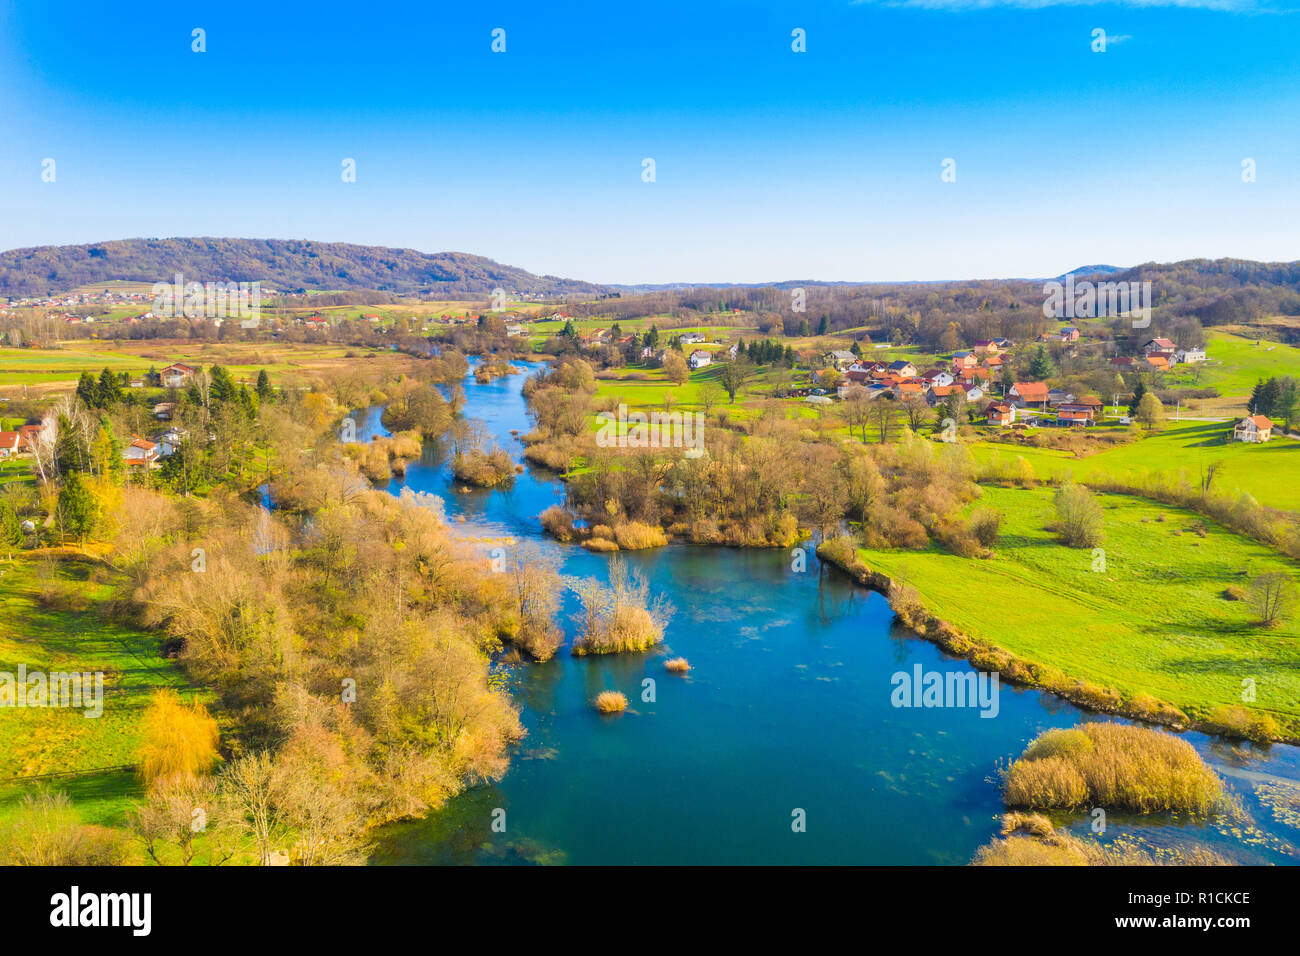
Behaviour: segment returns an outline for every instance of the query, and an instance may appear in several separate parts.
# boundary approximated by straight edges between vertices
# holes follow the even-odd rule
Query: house
[[[1154,353],[1146,356],[1146,368],[1151,371],[1167,371],[1171,368],[1167,357],[1162,354]]]
[[[968,351],[958,351],[953,353],[952,364],[952,368],[954,372],[958,372],[963,369],[972,368],[978,365],[978,359],[974,352]]]
[[[1048,388],[1046,384],[1041,382],[1014,383],[1006,395],[1019,407],[1023,408],[1035,405],[1041,407],[1048,402]]]
[[[157,443],[136,436],[123,452],[123,458],[128,466],[151,468],[159,459],[160,455]]]
[[[1177,350],[1175,354],[1177,361],[1183,363],[1192,363],[1203,362],[1207,360],[1207,353],[1203,347],[1198,346]]]
[[[20,437],[19,452],[31,452],[34,448],[39,438],[43,425],[39,423],[33,424],[25,424],[19,428]]]
[[[1094,422],[1091,410],[1070,405],[1064,405],[1057,409],[1056,423],[1063,426],[1082,427],[1091,426]]]
[[[975,402],[981,400],[985,395],[985,389],[978,384],[962,385],[964,389],[966,398],[968,402]]]
[[[1135,365],[1135,360],[1131,357],[1123,356],[1110,359],[1110,363],[1111,365],[1121,369],[1127,369]]]
[[[1048,405],[1054,407],[1067,403],[1073,402],[1075,396],[1062,389],[1050,389],[1048,392]]]
[[[682,345],[695,344],[703,344],[706,340],[706,336],[701,333],[685,333],[680,336],[680,342]]]
[[[1173,352],[1175,349],[1175,345],[1170,339],[1164,338],[1155,338],[1144,343],[1141,349],[1145,354],[1149,355],[1155,352]]]
[[[176,403],[168,402],[154,404],[152,413],[155,418],[161,420],[170,420],[173,415]]]
[[[1080,334],[1078,328],[1070,326],[1060,328],[1059,335],[1060,342],[1074,342],[1079,340]]]
[[[990,339],[988,340],[977,340],[974,344],[974,351],[978,354],[989,356],[998,355],[1002,350],[997,340]]]
[[[952,385],[941,386],[937,385],[932,385],[925,391],[925,398],[928,405],[933,408],[939,406],[951,396],[956,393],[962,392],[961,387]]]
[[[913,381],[905,381],[898,383],[895,387],[895,392],[899,400],[915,399],[919,399],[923,397],[923,387],[922,383]]]
[[[167,457],[173,454],[180,448],[185,435],[185,431],[173,427],[155,436],[154,440],[158,447],[159,457]]]
[[[712,364],[712,353],[706,350],[695,350],[690,354],[688,362],[691,369],[697,369]]]
[[[524,326],[517,324],[513,324],[506,327],[507,336],[514,337],[524,336],[528,334],[528,332]]]
[[[824,357],[825,363],[841,369],[855,364],[858,360],[857,356],[850,351],[846,350],[835,350],[827,353]]]
[[[160,374],[162,386],[168,388],[179,388],[185,385],[198,369],[183,363],[176,363],[163,369]]]
[[[952,385],[954,381],[953,375],[948,371],[938,368],[927,370],[921,377],[928,385],[941,387]]]
[[[996,401],[989,404],[986,410],[988,424],[1000,427],[1008,426],[1014,423],[1016,419],[1016,407],[1008,401]]]
[[[1094,420],[1102,418],[1104,404],[1097,396],[1087,395],[1074,401],[1072,405],[1076,407],[1086,408],[1092,411]]]
[[[1262,443],[1270,440],[1274,424],[1266,415],[1252,415],[1238,423],[1233,430],[1233,440],[1245,442]]]
[[[918,371],[912,363],[903,360],[893,362],[888,365],[888,370],[902,379],[907,379],[917,377]]]
[[[0,459],[4,459],[17,457],[20,452],[22,445],[22,437],[20,431],[0,431]]]

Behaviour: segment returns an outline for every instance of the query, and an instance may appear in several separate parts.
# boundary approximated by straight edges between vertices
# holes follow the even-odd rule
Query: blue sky
[[[1121,4],[983,0],[618,3],[418,3],[81,2],[0,0],[0,248],[142,236],[213,235],[317,239],[477,253],[539,272],[609,282],[939,279],[1053,275],[1078,265],[1228,256],[1272,260],[1300,258],[1300,19],[1295,0],[1193,0]],[[206,30],[207,53],[190,51],[195,27]],[[492,29],[506,30],[506,53],[491,52]],[[343,159],[356,159],[357,182],[341,182]],[[794,28],[806,30],[807,53],[790,50]],[[1091,51],[1094,28],[1111,37],[1105,53]],[[956,161],[956,182],[941,182],[941,163]],[[1245,158],[1256,161],[1256,182],[1241,182]],[[646,157],[656,160],[656,182],[641,181]],[[55,182],[40,180],[45,158],[55,159]]]

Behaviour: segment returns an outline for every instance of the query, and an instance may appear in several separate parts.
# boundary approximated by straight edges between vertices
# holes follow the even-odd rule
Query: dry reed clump
[[[673,606],[660,594],[651,599],[647,580],[638,570],[630,569],[621,556],[615,556],[610,563],[608,588],[593,579],[584,579],[573,584],[583,608],[576,617],[581,626],[581,633],[573,642],[571,653],[575,655],[632,652],[644,651],[661,641],[668,621],[673,613]]]
[[[685,674],[691,669],[689,663],[685,657],[676,657],[666,661],[664,667],[670,672],[676,674]]]
[[[664,546],[668,543],[666,536],[661,528],[636,521],[629,521],[618,525],[614,529],[614,536],[619,548],[626,550],[636,550]]]
[[[621,692],[606,690],[597,695],[593,703],[596,710],[603,714],[623,713],[627,708],[628,702],[626,695]]]
[[[1113,723],[1088,723],[1074,730],[1052,730],[1036,738],[1005,774],[1004,797],[1007,806],[1070,809],[1087,804],[1143,812],[1166,810],[1205,815],[1221,807],[1223,796],[1222,782],[1188,743],[1161,731]]]
[[[1228,861],[1213,851],[1199,846],[1158,850],[1154,853],[1138,845],[1116,841],[1108,845],[1075,836],[1063,830],[1058,832],[1049,819],[1041,814],[1008,813],[1004,816],[1001,829],[1002,837],[978,849],[972,861],[974,866],[1137,866],[1168,865],[1189,866],[1228,865]]]
[[[583,547],[590,551],[600,553],[616,552],[620,550],[619,545],[614,541],[601,537],[593,537],[583,541]]]

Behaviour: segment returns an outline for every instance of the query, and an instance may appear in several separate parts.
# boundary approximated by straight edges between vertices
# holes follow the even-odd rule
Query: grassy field
[[[1300,376],[1300,348],[1260,338],[1253,330],[1244,328],[1232,330],[1212,329],[1205,333],[1208,361],[1191,366],[1179,366],[1166,377],[1166,384],[1173,384],[1216,388],[1226,397],[1247,399],[1258,380],[1287,375]]]
[[[1004,513],[1003,534],[991,559],[967,559],[933,548],[920,552],[859,550],[867,566],[914,585],[929,610],[970,636],[998,645],[1026,659],[1060,668],[1062,672],[1131,694],[1148,692],[1197,716],[1218,705],[1241,704],[1242,680],[1256,681],[1257,707],[1271,712],[1294,734],[1300,731],[1300,621],[1272,629],[1258,628],[1246,603],[1224,598],[1228,585],[1244,586],[1250,576],[1279,569],[1297,575],[1296,565],[1266,548],[1189,513],[1123,495],[1102,496],[1106,527],[1105,571],[1093,571],[1093,552],[1063,547],[1044,526],[1053,518],[1052,491],[987,488],[979,507],[992,507]]]
[[[191,700],[184,676],[175,663],[160,656],[158,637],[112,622],[105,613],[113,585],[101,582],[90,563],[63,561],[54,565],[56,580],[85,607],[50,609],[41,603],[41,568],[30,555],[14,564],[0,564],[0,671],[16,674],[19,663],[31,671],[104,672],[103,715],[88,719],[82,710],[67,708],[0,708],[0,817],[43,775],[76,773],[44,781],[51,787],[68,792],[86,822],[120,826],[130,805],[142,791],[133,771],[94,772],[99,768],[134,765],[140,744],[139,721],[156,687],[175,687]]]
[[[1186,474],[1194,483],[1200,480],[1201,468],[1218,459],[1224,463],[1216,479],[1215,488],[1247,491],[1263,504],[1286,510],[1300,510],[1300,441],[1280,437],[1260,445],[1229,441],[1230,422],[1173,424],[1147,438],[1079,459],[1061,451],[981,441],[970,446],[977,463],[990,463],[996,458],[1009,463],[1021,455],[1032,465],[1038,478],[1073,478],[1083,481],[1103,475],[1136,478],[1146,473]]]
[[[83,370],[97,375],[106,367],[115,372],[127,372],[137,378],[152,368],[158,370],[178,361],[204,365],[221,364],[238,380],[253,380],[263,368],[277,383],[350,362],[359,356],[390,354],[388,350],[356,348],[334,345],[264,342],[146,342],[124,344],[119,348],[108,342],[77,341],[58,349],[22,349],[0,348],[0,389],[10,386],[73,387]]]

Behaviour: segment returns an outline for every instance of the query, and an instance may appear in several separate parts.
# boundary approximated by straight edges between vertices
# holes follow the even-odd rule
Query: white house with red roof
[[[1266,415],[1253,415],[1244,419],[1235,425],[1233,432],[1233,440],[1238,441],[1256,443],[1262,443],[1270,440],[1274,424]]]

